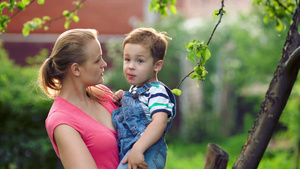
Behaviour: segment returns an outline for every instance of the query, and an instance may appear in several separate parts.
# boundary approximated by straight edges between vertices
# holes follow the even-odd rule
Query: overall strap
[[[155,82],[152,82],[145,84],[141,87],[138,87],[136,91],[134,91],[136,92],[132,94],[136,96],[134,97],[138,97],[142,94],[146,92],[154,85],[162,84],[158,81],[153,81]]]

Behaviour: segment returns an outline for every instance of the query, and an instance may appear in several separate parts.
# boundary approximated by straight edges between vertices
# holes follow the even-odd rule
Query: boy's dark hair
[[[167,36],[166,37],[166,32],[159,32],[152,28],[139,28],[135,29],[128,34],[123,43],[123,50],[127,43],[138,44],[140,44],[150,49],[152,57],[154,58],[154,62],[158,61],[159,60],[163,60],[167,50],[168,42],[166,39],[171,39],[169,40],[173,39]]]

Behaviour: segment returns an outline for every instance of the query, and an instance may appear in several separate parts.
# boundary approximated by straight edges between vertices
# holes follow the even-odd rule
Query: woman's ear
[[[73,63],[70,67],[71,73],[76,76],[80,76],[80,69],[78,63]]]
[[[164,60],[158,60],[155,65],[154,70],[157,72],[161,70],[162,69],[163,61]]]

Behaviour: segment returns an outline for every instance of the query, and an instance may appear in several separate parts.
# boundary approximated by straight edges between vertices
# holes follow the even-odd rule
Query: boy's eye
[[[136,62],[141,63],[144,61],[140,59]]]
[[[125,57],[124,61],[130,61],[130,59],[126,58]]]

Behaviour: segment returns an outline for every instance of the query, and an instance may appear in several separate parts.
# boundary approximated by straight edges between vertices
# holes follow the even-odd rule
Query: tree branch
[[[224,12],[223,7],[224,9],[224,0],[222,0],[221,3],[221,7],[219,11],[220,18],[219,19],[219,20],[214,28],[212,33],[207,43],[208,46],[217,28],[221,22]]]
[[[210,37],[207,43],[208,46],[217,28],[221,22],[222,18],[224,14],[224,6],[225,8],[224,4],[224,0],[222,0],[221,3],[221,9],[220,7],[218,15],[220,15],[220,17],[212,32]],[[185,76],[180,82],[177,86],[176,88],[180,89],[179,88],[185,79],[191,75],[193,72],[194,74],[194,70],[192,71]]]
[[[291,74],[295,74],[296,72],[296,75],[299,71],[300,67],[300,47],[298,47],[291,55],[284,65],[286,67],[286,71],[290,73]]]
[[[44,23],[44,25],[49,25],[50,26],[52,22],[56,21],[66,16],[62,15],[59,15],[61,16],[58,16],[53,19],[49,20]],[[71,10],[70,13],[72,13],[76,11],[80,8],[77,4],[76,7]],[[81,0],[80,3],[82,4],[87,0]]]
[[[291,11],[284,5],[278,0],[275,1],[280,5],[278,6],[280,6],[286,11],[287,11],[293,15],[295,14]]]
[[[16,16],[16,15],[22,11],[24,10],[19,10],[19,9],[9,17],[11,19]],[[26,8],[32,4],[35,0],[31,0],[30,2],[26,7]]]
[[[180,82],[176,88],[179,89],[180,86],[187,77],[189,77],[193,72],[194,74],[194,70],[192,71],[185,76]]]

